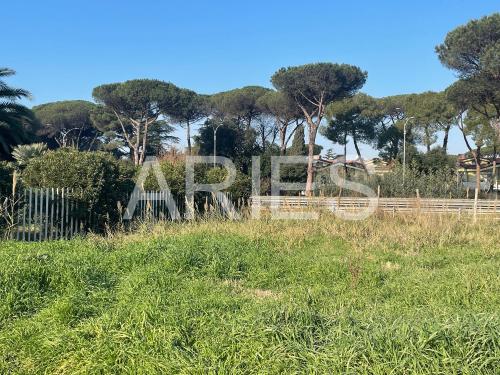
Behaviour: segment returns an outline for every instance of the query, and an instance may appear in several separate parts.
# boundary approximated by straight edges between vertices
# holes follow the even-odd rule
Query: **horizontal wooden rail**
[[[475,208],[478,214],[500,214],[500,201],[494,200],[478,200],[476,206],[474,200],[470,199],[446,199],[424,198],[367,198],[361,197],[357,198],[349,197],[303,197],[281,196],[255,196],[250,198],[252,206],[270,207],[274,205],[285,208],[304,207],[310,207],[327,208],[333,210],[351,210],[368,206],[370,199],[373,199],[377,204],[378,210],[390,212],[408,212],[439,213],[474,212]]]

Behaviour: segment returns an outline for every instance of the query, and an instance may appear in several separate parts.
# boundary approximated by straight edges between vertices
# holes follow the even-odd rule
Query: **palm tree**
[[[27,165],[30,160],[41,156],[47,152],[47,145],[44,143],[36,143],[32,144],[27,144],[19,145],[13,148],[12,155],[16,162],[19,167],[23,167]]]
[[[24,98],[31,98],[31,94],[27,91],[23,89],[13,88],[7,85],[1,78],[10,76],[15,74],[15,70],[0,67],[0,159],[5,158],[9,158],[12,147],[21,143],[25,143],[29,141],[29,135],[26,126],[34,124],[34,117],[31,111],[26,107],[16,102]]]

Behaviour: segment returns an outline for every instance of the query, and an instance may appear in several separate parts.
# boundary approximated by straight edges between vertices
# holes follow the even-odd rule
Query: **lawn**
[[[482,221],[475,225],[462,219],[437,217],[374,218],[361,222],[339,221],[325,214],[319,221],[260,221],[226,222],[209,221],[189,224],[144,225],[133,234],[40,243],[0,242],[0,373],[130,373],[339,373],[408,374],[412,373],[455,374],[497,373],[500,366],[500,237],[498,226]]]

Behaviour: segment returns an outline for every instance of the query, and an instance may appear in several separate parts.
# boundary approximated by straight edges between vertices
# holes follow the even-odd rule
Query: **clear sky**
[[[433,48],[443,41],[447,32],[469,20],[500,11],[500,2],[491,0],[351,1],[215,1],[106,0],[64,1],[11,1],[3,1],[1,12],[3,36],[0,51],[0,65],[16,69],[17,75],[8,82],[30,90],[35,97],[29,105],[69,99],[91,99],[92,88],[101,84],[137,78],[153,78],[165,80],[207,94],[248,85],[270,86],[270,77],[278,68],[313,62],[334,62],[355,64],[368,72],[368,80],[362,91],[377,97],[405,93],[442,90],[455,80],[454,74],[441,65]],[[456,133],[451,136],[450,152],[456,153],[464,151],[463,142]],[[329,149],[333,146],[323,139],[319,142]],[[366,157],[375,153],[365,146]],[[340,147],[335,145],[334,150],[341,153]]]

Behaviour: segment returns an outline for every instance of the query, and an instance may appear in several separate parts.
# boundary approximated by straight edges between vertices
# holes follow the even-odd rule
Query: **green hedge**
[[[177,197],[184,196],[185,192],[185,164],[184,160],[175,160],[175,161],[166,159],[159,162],[161,170],[164,176],[168,186],[172,194]],[[156,191],[161,190],[153,170],[150,170],[148,175],[144,184],[144,189]]]
[[[229,192],[234,199],[241,199],[239,198],[247,199],[251,196],[251,177],[238,171],[237,172],[235,180],[231,186],[227,189],[225,191]],[[226,178],[228,171],[224,168],[212,168],[207,171],[206,176],[206,181],[213,184],[223,182]]]
[[[160,168],[173,195],[183,197],[185,194],[185,164],[184,160],[162,160],[160,163]],[[195,164],[195,183],[217,183],[221,182],[226,178],[227,172],[226,168],[217,167],[213,169],[211,165],[205,164]],[[246,198],[250,196],[251,190],[251,178],[241,172],[237,171],[236,179],[232,186],[225,191],[230,192],[235,198]],[[153,172],[151,170],[144,184],[145,190],[159,190],[160,188]]]
[[[120,214],[116,205],[120,200],[125,206],[128,195],[132,190],[134,185],[133,179],[136,169],[128,162],[117,160],[111,155],[103,152],[81,152],[71,149],[60,149],[49,152],[42,156],[31,160],[23,171],[22,178],[25,185],[30,187],[59,188],[69,188],[74,189],[79,198],[84,202],[94,224],[96,230],[102,230],[107,222],[111,224],[119,220]]]

